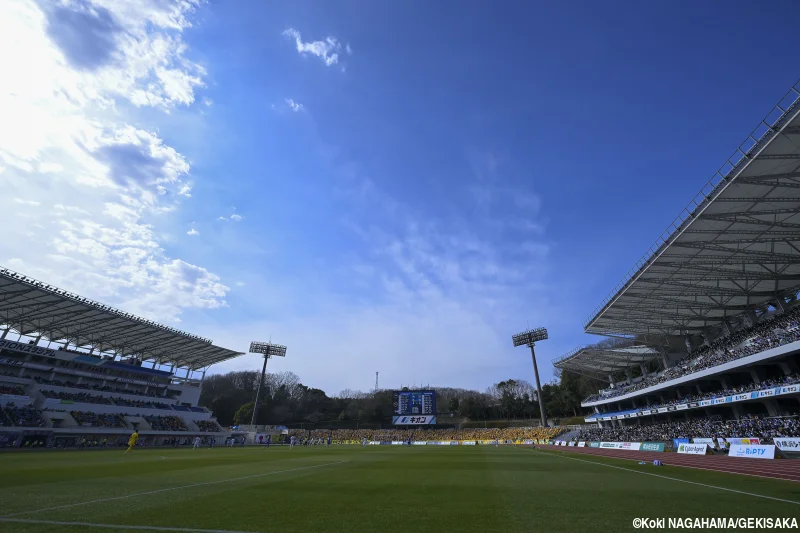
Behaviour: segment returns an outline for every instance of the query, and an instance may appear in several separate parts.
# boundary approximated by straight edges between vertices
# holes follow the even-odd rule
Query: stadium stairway
[[[569,430],[554,437],[554,439],[568,441],[572,440],[576,438],[580,435],[581,431],[582,430],[577,429],[573,430]]]
[[[152,431],[152,427],[150,425],[144,417],[136,416],[125,416],[124,418],[125,422],[132,428],[135,428],[139,431]]]
[[[78,427],[77,423],[70,413],[63,411],[42,411],[42,417],[46,422],[48,428],[67,428]]]

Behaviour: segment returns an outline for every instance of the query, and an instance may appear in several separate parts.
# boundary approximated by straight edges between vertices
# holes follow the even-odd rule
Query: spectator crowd
[[[195,422],[198,427],[199,431],[210,432],[218,432],[222,431],[222,429],[217,422],[210,420],[202,420]]]
[[[21,386],[16,384],[0,383],[0,395],[24,395],[24,388]]]
[[[638,382],[627,386],[622,385],[586,398],[583,402],[589,402],[612,398],[649,387],[709,368],[716,366],[779,346],[800,340],[800,305],[773,318],[730,334],[698,348],[669,368],[658,374],[652,374]]]
[[[154,431],[188,431],[188,429],[181,419],[176,416],[169,415],[167,416],[145,416],[144,418],[149,424]]]
[[[39,390],[45,397],[58,399],[60,400],[73,402],[114,405],[126,407],[171,410],[170,405],[160,402],[155,401],[133,400],[115,397],[107,397],[81,392],[82,393],[48,390]]]
[[[451,441],[458,440],[473,441],[494,440],[505,441],[551,439],[564,430],[560,427],[534,428],[476,428],[454,429],[350,429],[321,429],[311,430],[295,429],[289,430],[289,436],[293,435],[302,439],[327,439],[329,435],[334,442],[360,441],[365,438],[370,441],[407,441],[410,437],[411,441]]]
[[[754,382],[744,385],[719,390],[712,392],[701,394],[680,396],[680,398],[667,402],[650,404],[641,409],[655,409],[705,400],[716,397],[727,396],[731,396],[753,391],[767,389],[800,383],[800,373],[794,373],[780,378],[770,378],[761,380],[759,383]],[[615,413],[611,412],[599,413],[600,416],[607,416]]]
[[[0,409],[0,420],[3,426],[8,426],[45,427],[45,422],[40,411],[32,407],[17,407],[14,403],[10,402],[2,409]]]
[[[772,418],[752,417],[744,418],[738,421],[725,421],[710,419],[685,420],[644,425],[601,428],[595,428],[581,431],[573,440],[580,441],[633,442],[668,442],[678,438],[746,438],[757,437],[763,442],[770,442],[775,437],[800,437],[800,418],[793,416]]]
[[[119,414],[104,414],[80,411],[71,411],[71,415],[79,425],[87,427],[97,427],[120,428],[127,427],[124,418],[125,415]]]

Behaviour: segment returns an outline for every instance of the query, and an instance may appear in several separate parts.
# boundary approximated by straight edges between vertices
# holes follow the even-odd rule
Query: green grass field
[[[634,517],[800,517],[800,484],[666,466],[660,468],[630,462],[511,447],[422,447],[343,446],[330,448],[243,448],[140,450],[126,457],[122,451],[55,451],[0,454],[0,532],[53,532],[220,531],[276,533],[322,531],[440,532],[549,531],[631,531]],[[708,485],[744,492],[728,492]]]

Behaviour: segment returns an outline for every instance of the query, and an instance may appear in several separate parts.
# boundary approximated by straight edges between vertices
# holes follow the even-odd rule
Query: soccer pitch
[[[611,531],[630,530],[635,517],[800,517],[800,484],[789,482],[665,466],[640,465],[635,462],[582,456],[558,451],[540,451],[522,447],[368,446],[336,446],[332,447],[177,449],[143,449],[125,457],[122,450],[0,453],[0,532],[75,532],[208,531],[281,533],[318,531],[409,532]]]

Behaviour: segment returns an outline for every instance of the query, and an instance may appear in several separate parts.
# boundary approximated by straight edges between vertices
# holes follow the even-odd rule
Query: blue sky
[[[415,383],[483,388],[509,376],[532,380],[529,357],[510,346],[510,335],[529,326],[548,326],[551,338],[537,349],[544,381],[552,377],[551,359],[593,338],[581,333],[584,320],[797,78],[798,53],[792,38],[798,6],[774,1],[755,10],[748,3],[566,3],[536,6],[523,2],[299,2],[67,2],[56,11],[25,0],[13,0],[18,37],[37,45],[35,57],[64,75],[35,81],[73,95],[71,102],[23,101],[60,135],[47,138],[0,132],[0,179],[13,191],[14,220],[53,217],[49,224],[18,224],[21,236],[0,246],[0,264],[243,350],[251,340],[272,339],[289,345],[288,357],[270,368],[295,371],[303,381],[332,393],[346,388],[369,389],[378,370],[384,387]],[[20,82],[0,93],[0,108],[22,109],[18,95],[33,84],[30,65],[10,61]],[[257,358],[248,356],[219,366],[216,371],[258,367]],[[46,252],[22,252],[23,241],[41,237]]]

